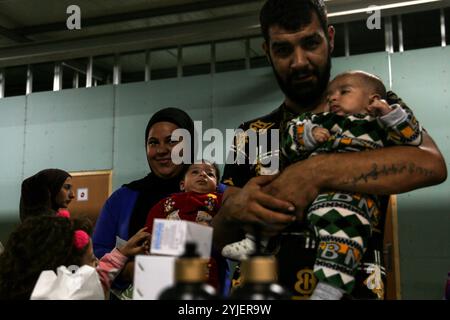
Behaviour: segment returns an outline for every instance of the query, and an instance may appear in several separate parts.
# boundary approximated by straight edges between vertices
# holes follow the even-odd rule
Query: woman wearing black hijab
[[[112,194],[106,202],[97,221],[93,237],[93,242],[95,255],[99,258],[113,249],[116,245],[116,236],[126,240],[144,226],[148,212],[157,202],[175,192],[179,192],[179,183],[182,177],[184,164],[175,165],[171,159],[171,150],[178,142],[173,141],[171,137],[173,131],[178,128],[183,128],[190,132],[193,142],[194,125],[192,120],[188,114],[182,110],[175,108],[167,108],[159,111],[152,116],[147,125],[145,132],[145,143],[148,162],[151,172],[144,178],[124,185]],[[132,281],[132,263],[128,263],[122,274],[121,281],[115,282],[117,289],[125,289]]]
[[[27,217],[42,215],[54,215],[61,209],[66,209],[74,196],[72,188],[71,175],[66,171],[58,169],[45,169],[26,179],[22,182],[20,202],[20,218],[23,222]]]

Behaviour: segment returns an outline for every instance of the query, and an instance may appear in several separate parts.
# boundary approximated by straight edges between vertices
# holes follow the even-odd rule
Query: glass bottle
[[[177,259],[175,261],[175,283],[173,286],[166,289],[159,295],[159,300],[208,300],[215,299],[216,293],[213,287],[206,283],[208,272],[208,260],[200,258],[196,250],[196,243],[187,243],[185,249],[185,253]]]
[[[241,266],[240,266],[242,278],[241,277],[242,285],[234,289],[230,297],[231,299],[242,300],[288,300],[291,296],[287,290],[277,283],[278,276],[277,261],[273,255],[267,255],[262,253],[261,244],[261,231],[259,227],[255,225],[255,234],[256,250],[249,258],[241,262]]]

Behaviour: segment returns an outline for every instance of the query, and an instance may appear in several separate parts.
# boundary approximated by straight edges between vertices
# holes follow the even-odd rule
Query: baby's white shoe
[[[256,244],[252,239],[248,238],[244,238],[243,240],[226,245],[222,250],[222,255],[226,258],[238,261],[241,261],[247,259],[249,255],[250,255],[255,252]]]

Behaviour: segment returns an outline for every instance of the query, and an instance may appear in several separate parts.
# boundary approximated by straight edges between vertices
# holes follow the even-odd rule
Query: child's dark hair
[[[41,272],[45,270],[56,270],[59,266],[80,265],[83,257],[88,249],[88,245],[81,249],[76,249],[73,244],[75,230],[84,230],[89,236],[93,228],[88,219],[84,220],[78,219],[70,220],[66,218],[54,216],[39,216],[28,218],[16,228],[10,236],[6,244],[4,253],[0,257],[0,300],[5,299],[29,299],[36,282]]]
[[[268,0],[263,6],[260,12],[260,20],[261,30],[266,43],[269,43],[269,28],[272,26],[277,25],[287,30],[297,31],[311,23],[312,19],[312,13],[315,12],[319,18],[321,26],[327,36],[328,21],[326,8],[323,0]]]
[[[373,93],[378,94],[382,99],[386,99],[387,95],[387,91],[385,86],[382,81],[381,78],[373,74],[364,71],[356,70],[352,70],[354,71],[350,71],[344,72],[336,76],[333,80],[345,76],[357,76],[363,82],[366,87],[370,88],[372,94]]]

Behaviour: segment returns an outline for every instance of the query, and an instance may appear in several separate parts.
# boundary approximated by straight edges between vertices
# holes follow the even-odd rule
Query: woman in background
[[[175,129],[182,128],[188,130],[192,137],[194,137],[194,123],[188,114],[182,110],[175,108],[165,108],[154,114],[149,121],[145,130],[145,142],[147,161],[151,171],[146,177],[124,185],[113,193],[105,203],[95,227],[93,238],[94,252],[96,256],[100,257],[109,252],[116,246],[116,237],[126,240],[144,226],[149,210],[158,202],[171,194],[179,191],[179,184],[183,174],[184,164],[174,164],[171,159],[172,148],[179,142],[172,140],[172,133]],[[122,291],[129,287],[133,280],[134,262],[130,261],[126,265],[114,284],[113,288]]]
[[[74,193],[72,189],[72,177],[68,172],[58,169],[45,169],[26,179],[22,182],[20,202],[20,218],[22,222],[29,217],[43,215],[54,215],[62,211],[62,215],[67,215],[67,211],[68,206],[74,197]]]

